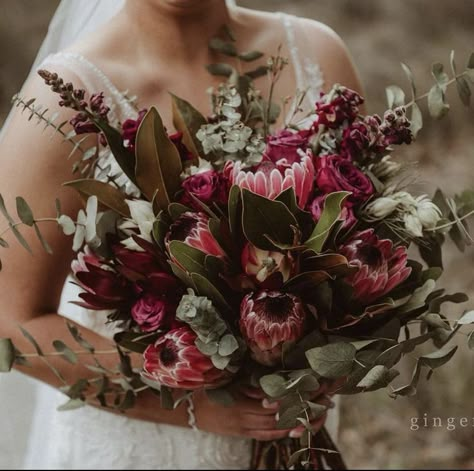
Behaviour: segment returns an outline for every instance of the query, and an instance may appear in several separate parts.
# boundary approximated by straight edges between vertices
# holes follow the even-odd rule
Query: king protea
[[[215,388],[224,384],[228,381],[230,374],[227,370],[219,370],[213,364],[210,358],[199,351],[195,344],[197,336],[188,326],[185,325],[174,329],[158,339],[155,344],[148,346],[144,353],[144,370],[143,374],[146,378],[168,387],[192,390],[204,388]]]
[[[261,292],[248,294],[242,301],[240,311],[240,329],[250,348],[253,358],[259,363],[270,366],[276,365],[281,361],[281,357],[283,344],[295,342],[301,338],[304,332],[306,313],[302,301],[297,297],[291,294],[274,291],[259,291]]]
[[[358,271],[351,275],[347,280],[354,290],[353,297],[363,304],[370,304],[390,292],[397,286],[407,279],[411,272],[411,268],[407,266],[407,249],[403,246],[394,247],[392,241],[387,239],[379,239],[372,228],[364,231],[356,233],[345,245],[340,248],[340,253],[346,257],[351,265],[357,267]]]

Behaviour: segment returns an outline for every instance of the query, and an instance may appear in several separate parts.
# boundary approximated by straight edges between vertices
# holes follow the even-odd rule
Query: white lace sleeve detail
[[[319,64],[311,60],[311,57],[302,57],[301,51],[299,46],[300,42],[297,36],[297,30],[295,27],[295,17],[284,13],[280,13],[286,34],[287,43],[295,73],[298,90],[307,92],[307,99],[310,103],[310,107],[314,105],[324,87],[324,77],[323,72]]]

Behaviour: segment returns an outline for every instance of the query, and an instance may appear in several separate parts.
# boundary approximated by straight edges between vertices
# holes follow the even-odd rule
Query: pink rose
[[[351,162],[337,155],[321,156],[316,159],[316,166],[317,170],[316,177],[316,184],[320,191],[326,194],[334,192],[343,191],[351,192],[351,196],[347,199],[352,205],[366,201],[374,192],[374,188],[370,179]]]
[[[313,217],[316,222],[320,219],[324,206],[324,202],[327,196],[328,195],[320,195],[322,196],[317,196],[309,206],[309,210]],[[342,228],[346,229],[351,227],[357,222],[357,218],[355,217],[354,212],[351,206],[346,204],[343,206],[340,217],[344,222]]]
[[[279,167],[283,167],[286,168],[297,162],[301,162],[302,158],[306,153],[308,146],[309,131],[294,132],[287,129],[285,129],[274,135],[269,136],[264,157],[272,162]],[[301,149],[302,153],[299,152]]]
[[[206,204],[213,202],[224,204],[227,200],[226,188],[225,182],[217,172],[213,170],[203,171],[187,178],[183,181],[182,186],[185,191],[185,199],[194,207],[193,203],[195,203],[190,196],[191,195]]]
[[[173,314],[172,306],[169,305],[163,297],[156,296],[152,294],[147,293],[134,304],[131,310],[132,317],[139,326],[143,332],[152,332],[164,327],[169,323],[169,317]]]

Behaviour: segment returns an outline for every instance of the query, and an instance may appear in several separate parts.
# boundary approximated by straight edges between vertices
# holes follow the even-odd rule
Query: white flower
[[[130,219],[126,219],[118,228],[122,230],[127,234],[132,234],[138,229],[140,237],[150,242],[152,241],[152,235],[151,235],[155,218],[151,202],[140,200],[125,200],[130,209],[131,217]],[[122,241],[122,244],[131,250],[142,251],[142,249],[133,241],[132,237]]]
[[[98,212],[98,200],[96,196],[90,196],[87,201],[86,210],[79,210],[77,218],[77,222],[73,242],[73,250],[78,251],[84,243],[92,247],[97,247],[100,245],[101,241],[97,234]]]
[[[416,212],[417,210],[417,215],[423,227],[427,229],[431,229],[435,227],[440,220],[442,215],[440,210],[426,195],[422,195],[416,198],[417,203]]]
[[[197,166],[193,165],[192,165],[187,168],[182,172],[181,177],[183,180],[191,176],[213,170],[213,166],[210,162],[199,157]]]
[[[389,197],[380,197],[369,204],[366,209],[367,213],[371,216],[377,219],[382,219],[388,216],[394,212],[397,208],[401,202]]]
[[[387,155],[381,159],[381,161],[371,166],[371,171],[377,178],[382,179],[389,179],[393,177],[400,172],[401,168],[400,164],[391,160],[391,156]]]
[[[415,215],[410,213],[406,213],[403,217],[406,231],[413,237],[423,237],[423,227],[419,218]]]

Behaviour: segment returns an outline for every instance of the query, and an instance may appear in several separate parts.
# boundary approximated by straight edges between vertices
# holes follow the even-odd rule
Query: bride
[[[42,50],[41,67],[57,73],[90,93],[102,91],[108,96],[115,120],[122,121],[136,114],[123,92],[139,97],[139,108],[157,105],[169,130],[173,129],[169,91],[189,101],[208,114],[210,109],[205,90],[218,84],[218,79],[211,77],[203,66],[219,59],[208,48],[208,40],[227,24],[234,33],[241,50],[259,50],[270,56],[282,45],[282,55],[289,58],[290,64],[277,86],[276,97],[291,96],[296,88],[309,90],[305,110],[310,110],[318,94],[336,82],[360,91],[358,78],[344,45],[334,32],[320,23],[279,13],[264,13],[238,7],[224,0],[96,0],[69,0],[61,5]],[[0,451],[4,445],[12,455],[26,447],[24,464],[13,457],[11,462],[24,468],[49,469],[245,469],[249,467],[251,439],[269,440],[302,434],[301,428],[290,431],[276,430],[275,416],[279,406],[262,400],[256,391],[248,391],[230,408],[214,405],[202,393],[194,396],[194,408],[197,430],[190,426],[189,410],[184,404],[173,411],[161,410],[155,396],[143,392],[134,408],[125,415],[117,415],[93,406],[67,412],[55,411],[65,398],[49,386],[58,387],[57,380],[42,361],[34,361],[31,368],[19,368],[34,379],[4,378],[3,405],[8,410],[7,417],[15,426],[9,430],[19,430],[18,422],[31,422],[20,437],[11,433],[0,439]],[[15,243],[3,256],[4,269],[0,285],[0,337],[11,337],[21,351],[31,351],[31,345],[19,334],[18,324],[22,325],[45,347],[55,339],[69,338],[63,316],[80,325],[85,337],[98,349],[107,348],[112,331],[105,323],[105,314],[90,313],[71,304],[78,294],[67,278],[72,258],[71,242],[51,226],[43,231],[54,250],[53,256],[46,255],[35,240],[34,233],[24,233],[34,252],[34,258]],[[60,197],[64,213],[76,214],[81,205],[71,190],[60,186],[71,177],[72,161],[65,158],[70,152],[57,136],[51,139],[17,111],[13,111],[0,141],[2,165],[0,188],[8,206],[14,207],[14,196],[21,195],[30,202],[36,214],[49,215],[56,197]],[[57,99],[33,72],[22,90],[22,96],[35,98],[52,112],[59,111],[68,119],[67,111],[58,108]],[[58,360],[54,364],[70,383],[92,374],[82,367],[70,365]],[[15,400],[23,389],[35,395],[27,406]],[[268,92],[265,77],[256,82],[264,94]],[[334,421],[334,412],[329,412],[329,422]]]

